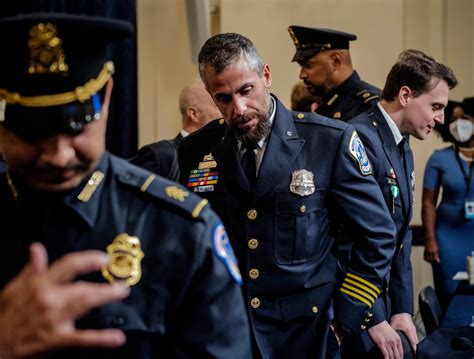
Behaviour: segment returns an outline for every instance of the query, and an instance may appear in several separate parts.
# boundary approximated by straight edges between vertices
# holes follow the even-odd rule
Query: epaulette
[[[367,89],[363,89],[363,90],[356,93],[356,96],[361,98],[364,103],[366,103],[375,100],[379,98],[379,95],[376,94]]]
[[[198,218],[202,214],[203,210],[207,205],[208,201],[190,192],[180,185],[138,167],[130,165],[123,172],[119,173],[117,179],[120,183],[137,188],[140,191],[160,200],[179,208],[190,214],[194,218]]]
[[[322,125],[343,130],[348,126],[342,121],[335,121],[327,117],[314,113],[302,112],[298,112],[292,111],[292,115],[295,122]]]
[[[226,123],[223,117],[219,119],[213,120],[208,123],[204,126],[198,130],[193,132],[184,138],[190,138],[201,135],[201,134],[209,132],[220,131],[224,131],[226,127],[225,125]]]

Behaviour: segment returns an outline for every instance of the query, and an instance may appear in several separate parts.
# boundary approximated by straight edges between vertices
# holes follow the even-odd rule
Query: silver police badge
[[[289,187],[291,192],[301,196],[306,196],[314,193],[315,189],[314,180],[314,176],[312,172],[304,169],[300,169],[302,170],[297,170],[292,173],[292,179]]]

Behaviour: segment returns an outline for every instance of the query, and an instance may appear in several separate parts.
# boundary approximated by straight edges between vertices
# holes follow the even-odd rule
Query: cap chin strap
[[[82,103],[90,99],[95,94],[102,89],[114,72],[114,67],[113,62],[110,61],[105,63],[101,71],[97,77],[89,80],[82,86],[76,87],[74,91],[51,95],[31,96],[22,96],[18,93],[11,93],[4,89],[0,89],[0,98],[3,98],[7,104],[14,104],[26,107],[44,107],[62,105],[78,101]]]

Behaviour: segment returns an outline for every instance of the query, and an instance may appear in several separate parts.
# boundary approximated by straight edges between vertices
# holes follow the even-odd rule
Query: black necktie
[[[247,144],[246,147],[246,151],[242,157],[241,162],[242,167],[246,175],[250,185],[251,189],[253,189],[255,185],[256,181],[256,158],[255,149],[259,146],[256,144]]]

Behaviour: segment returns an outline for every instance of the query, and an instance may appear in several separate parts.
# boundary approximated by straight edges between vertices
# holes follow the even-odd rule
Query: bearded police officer
[[[253,353],[256,358],[323,358],[338,350],[338,341],[347,333],[364,331],[372,315],[371,308],[380,292],[394,249],[394,226],[375,180],[371,175],[372,169],[354,127],[314,114],[306,114],[289,111],[270,91],[272,77],[269,66],[263,62],[251,41],[240,34],[226,33],[209,38],[199,53],[200,74],[209,92],[226,119],[213,122],[182,140],[179,151],[182,184],[209,200],[224,222],[236,251],[244,281],[243,291],[253,332]],[[337,282],[334,230],[345,221],[353,224],[354,251],[351,263]]]

